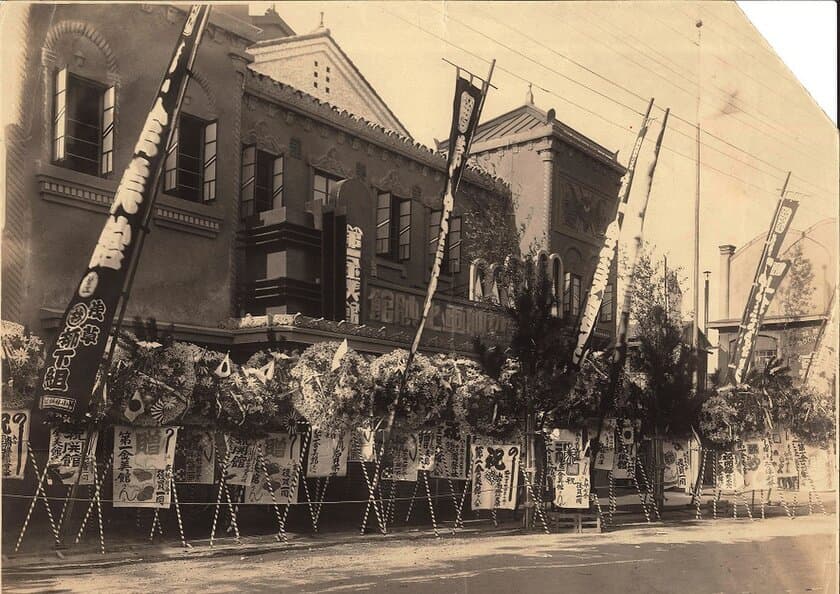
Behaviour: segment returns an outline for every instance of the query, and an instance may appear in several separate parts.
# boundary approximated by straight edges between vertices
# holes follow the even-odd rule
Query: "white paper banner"
[[[559,508],[588,509],[589,505],[590,485],[590,461],[588,457],[584,456],[564,466],[562,473],[558,467],[554,475],[554,485],[555,493],[554,504]]]
[[[235,436],[225,434],[225,440],[227,455],[227,465],[225,469],[225,480],[228,485],[243,486],[247,486],[250,482],[254,467],[256,456],[256,441],[243,440]]]
[[[350,432],[333,433],[313,426],[309,447],[306,476],[314,478],[319,477],[342,477],[347,475],[347,463],[350,446]]]
[[[743,490],[744,482],[744,478],[741,466],[737,462],[736,458],[733,452],[729,451],[718,453],[718,466],[717,470],[718,474],[717,480],[719,489],[724,492],[729,493],[736,493]]]
[[[473,445],[472,452],[472,487],[471,502],[473,510],[486,509],[515,509],[517,495],[520,449],[518,445],[506,444],[508,445]]]
[[[404,439],[395,439],[389,445],[389,457],[392,462],[392,467],[385,469],[385,474],[390,480],[401,481],[408,481],[413,482],[417,480],[419,467],[418,456],[417,435],[411,435]]]
[[[662,444],[664,471],[663,480],[665,489],[677,489],[685,491],[689,484],[689,475],[690,453],[688,440],[681,440],[664,440]]]
[[[0,443],[2,447],[2,479],[23,479],[28,453],[29,429],[31,416],[29,410],[25,409],[2,410],[0,427],[2,427],[2,434],[0,434]]]
[[[620,428],[618,437],[619,441],[616,445],[615,461],[613,475],[614,479],[632,479],[635,473],[636,459],[637,454],[635,440],[635,434],[633,421],[624,419]]]
[[[435,437],[436,444],[440,449],[435,466],[431,473],[431,477],[459,480],[466,480],[470,477],[468,472],[469,466],[468,459],[472,437],[462,432],[454,425],[446,424],[437,430]]]
[[[70,432],[64,432],[54,427],[50,431],[50,437],[48,459],[48,465],[54,473],[58,474],[61,484],[70,485],[76,484],[77,477],[82,467],[82,453],[87,434],[85,430]],[[77,483],[81,485],[92,485],[94,481],[93,464],[88,462]],[[93,432],[89,449],[91,453],[95,452],[98,440],[98,432]]]
[[[768,463],[767,454],[770,450],[766,439],[754,438],[745,440],[738,452],[738,460],[743,473],[744,487],[747,490],[766,490],[768,487]]]
[[[257,443],[257,447],[262,453],[266,468],[265,472],[259,463],[255,464],[250,483],[246,488],[245,497],[245,502],[249,503],[272,504],[274,500],[277,504],[296,503],[298,499],[297,494],[298,486],[293,479],[297,463],[300,459],[302,444],[302,436],[295,433],[271,433]],[[274,493],[273,501],[265,476],[266,470]]]
[[[179,435],[175,455],[174,469],[175,482],[180,483],[203,484],[214,484],[215,476],[215,435],[213,431],[196,428],[184,427]]]
[[[418,446],[418,466],[419,470],[430,471],[435,468],[436,436],[435,432],[424,432],[416,435]]]
[[[179,427],[140,427],[114,426],[114,466],[113,481],[114,507],[147,507],[168,509],[170,505],[171,491],[170,482]]]
[[[376,458],[376,453],[375,434],[373,430],[366,428],[357,428],[352,435],[350,444],[349,461],[375,462]]]

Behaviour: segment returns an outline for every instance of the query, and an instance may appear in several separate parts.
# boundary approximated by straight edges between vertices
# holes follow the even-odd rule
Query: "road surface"
[[[837,592],[835,517],[811,516],[790,520],[782,517],[760,521],[711,520],[697,525],[641,527],[607,534],[482,536],[462,537],[445,536],[440,540],[373,542],[360,539],[358,544],[334,546],[315,550],[275,551],[261,555],[186,559],[95,568],[56,570],[4,576],[3,591],[13,593],[72,592],[198,592],[208,594],[221,592],[430,593],[521,594],[542,592],[711,593]]]

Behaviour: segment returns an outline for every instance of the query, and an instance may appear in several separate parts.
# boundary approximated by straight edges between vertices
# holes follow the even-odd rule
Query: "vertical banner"
[[[617,448],[615,458],[614,473],[613,475],[615,479],[631,479],[635,474],[636,460],[637,450],[636,452],[635,433],[632,420],[624,419],[621,423],[618,438]]]
[[[452,122],[449,139],[446,178],[437,246],[421,318],[409,353],[408,366],[418,348],[425,324],[429,314],[441,271],[449,231],[450,217],[454,204],[454,197],[469,155],[469,150],[475,130],[477,126],[486,89],[480,89],[461,76],[459,71],[456,82]]]
[[[436,449],[436,433],[432,432],[422,432],[414,435],[417,444],[418,470],[431,471],[436,467],[436,459],[435,455]]]
[[[736,459],[735,453],[730,450],[720,452],[718,459],[718,488],[725,493],[738,493],[743,489],[744,483],[744,478],[742,470]]]
[[[180,433],[176,447],[174,463],[174,477],[176,482],[180,483],[203,484],[214,484],[215,474],[215,435],[213,431],[199,428],[185,427]]]
[[[595,470],[611,470],[614,468],[616,452],[616,441],[617,419],[613,418],[604,418],[603,425],[599,438],[599,448],[594,463]]]
[[[29,410],[25,409],[17,410],[3,410],[1,418],[2,433],[0,437],[0,444],[2,444],[2,479],[23,479],[28,453],[29,429],[31,416]]]
[[[742,318],[737,338],[728,364],[729,380],[737,384],[742,382],[748,371],[754,348],[754,344],[766,313],[774,296],[789,265],[788,261],[777,259],[787,232],[798,207],[798,201],[791,199],[781,198],[778,203],[757,267],[754,279]]]
[[[519,445],[473,445],[472,452],[472,485],[471,504],[473,510],[488,509],[515,509],[518,485],[520,449]]]
[[[437,462],[431,473],[431,477],[458,480],[467,480],[469,476],[469,463],[468,459],[471,440],[471,436],[465,433],[455,424],[445,423],[436,432],[435,439],[439,452]]]
[[[618,198],[618,205],[615,217],[606,229],[604,243],[600,251],[592,283],[584,305],[578,331],[576,346],[572,356],[573,365],[580,366],[584,357],[591,333],[602,304],[604,294],[613,262],[615,252],[620,236],[638,158],[644,138],[647,133],[650,113],[653,106],[653,99],[651,99],[638,134],[628,162],[627,170],[622,178]]]
[[[665,489],[676,489],[684,491],[690,486],[689,468],[690,466],[690,452],[688,440],[663,440],[662,447],[664,468],[663,481]]]
[[[57,475],[62,485],[94,485],[93,463],[89,462],[83,466],[82,459],[84,443],[87,437],[87,431],[83,430],[73,431],[62,431],[56,427],[51,427],[50,434],[48,460],[47,464],[53,475]],[[98,432],[94,431],[91,435],[89,450],[91,454],[96,451]]]
[[[417,480],[419,468],[418,457],[418,450],[417,435],[412,435],[405,439],[398,439],[391,441],[388,445],[388,455],[391,461],[391,468],[385,468],[385,474],[392,480],[413,482]]]
[[[331,432],[312,426],[312,432],[307,460],[306,476],[311,478],[326,477],[342,477],[347,475],[347,463],[350,446],[350,433],[345,431],[339,432]]]
[[[768,480],[768,461],[765,455],[769,449],[764,438],[753,438],[744,440],[738,452],[739,464],[743,472],[744,486],[745,490],[763,490],[767,488]]]
[[[375,433],[372,429],[366,428],[357,428],[352,434],[348,459],[352,461],[371,462],[375,462],[376,458],[375,444]]]
[[[227,465],[225,471],[225,480],[228,485],[243,486],[249,485],[253,474],[256,457],[256,442],[252,440],[244,440],[238,437],[226,434],[225,439]]]
[[[558,507],[572,509],[588,509],[590,492],[590,461],[588,456],[582,456],[565,465],[562,473],[556,473],[554,486],[555,492],[554,504]]]
[[[179,115],[182,100],[201,37],[208,19],[210,6],[202,5],[191,8],[166,72],[141,131],[133,156],[121,178],[109,214],[87,267],[58,327],[56,338],[48,350],[42,378],[39,386],[40,408],[82,418],[87,411],[118,304],[124,290],[131,265],[139,255],[142,233],[150,218],[167,147]]]
[[[296,433],[271,433],[265,438],[259,441],[257,446],[262,452],[265,465],[265,471],[259,464],[255,464],[250,483],[245,490],[245,503],[270,504],[275,502],[279,504],[296,503],[298,499],[297,494],[297,484],[293,479],[302,448],[302,437]],[[271,496],[273,490],[274,500]]]
[[[171,480],[174,457],[179,427],[142,427],[114,426],[114,437],[113,507],[130,507],[169,508],[171,495]]]
[[[346,229],[346,280],[345,303],[345,320],[350,323],[360,324],[361,314],[361,268],[363,231],[360,227],[347,224]]]

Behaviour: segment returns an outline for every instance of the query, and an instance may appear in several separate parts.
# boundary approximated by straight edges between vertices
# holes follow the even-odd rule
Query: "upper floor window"
[[[613,313],[614,289],[612,284],[608,283],[605,288],[599,314],[599,320],[602,322],[609,322],[613,321]]]
[[[328,197],[335,186],[338,182],[343,181],[340,177],[316,170],[314,174],[313,185],[313,200],[322,202],[322,204],[327,202]]]
[[[217,122],[208,122],[187,114],[181,114],[168,150],[164,170],[164,191],[194,202],[208,202],[216,199],[216,168]]]
[[[565,316],[577,317],[580,311],[581,285],[581,276],[568,272],[564,276],[564,297],[563,299]]]
[[[243,147],[242,164],[241,204],[243,217],[278,208],[283,207],[284,169],[284,157],[275,155],[258,149],[254,146]]]
[[[411,201],[399,198],[389,193],[380,193],[377,199],[376,253],[378,255],[401,261],[410,259]]]
[[[460,216],[450,217],[449,231],[447,235],[443,255],[442,270],[446,273],[452,274],[460,272],[461,258],[461,235],[462,229]],[[440,227],[442,212],[438,210],[430,212],[429,229],[429,235],[428,252],[433,258],[436,253],[438,240],[440,233]]]
[[[90,175],[106,175],[113,171],[113,149],[115,89],[99,83],[76,76],[64,68],[56,73],[54,82],[53,121],[53,159],[56,164]]]

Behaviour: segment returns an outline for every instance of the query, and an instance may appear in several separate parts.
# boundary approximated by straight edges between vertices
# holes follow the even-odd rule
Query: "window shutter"
[[[164,169],[164,191],[168,192],[177,190],[178,151],[179,137],[179,128],[176,126],[173,132],[172,140],[168,149]]]
[[[115,92],[115,87],[112,86],[106,89],[103,94],[102,125],[102,134],[100,168],[100,172],[103,176],[113,171],[113,154],[114,132]]]
[[[205,125],[203,158],[202,193],[202,198],[204,202],[209,202],[215,200],[216,196],[217,144],[217,122],[213,122]]]
[[[401,200],[399,206],[399,260],[404,261],[410,259],[411,216],[412,204],[411,200]]]
[[[242,216],[247,217],[255,214],[255,205],[254,201],[256,149],[254,145],[243,147],[242,158],[242,169],[240,198],[241,202]]]
[[[65,140],[67,121],[67,113],[66,109],[68,76],[68,70],[65,68],[58,71],[55,76],[54,97],[53,150],[54,160],[59,161],[65,159],[66,155],[66,144]]]
[[[391,195],[388,193],[379,193],[378,198],[376,216],[377,216],[376,237],[376,251],[377,255],[388,255],[390,252],[391,228]]]
[[[284,158],[282,155],[275,158],[273,166],[273,188],[272,192],[273,200],[273,208],[279,208],[284,206],[283,194],[284,182]]]

